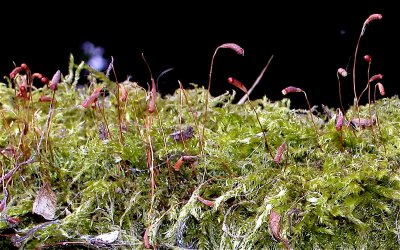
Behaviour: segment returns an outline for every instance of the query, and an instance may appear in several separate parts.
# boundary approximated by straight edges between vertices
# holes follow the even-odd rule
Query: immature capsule
[[[277,153],[274,159],[275,164],[276,163],[280,163],[282,155],[286,148],[286,142],[283,142],[280,146],[277,151]]]
[[[197,196],[197,198],[200,202],[209,207],[213,207],[214,206],[214,202],[213,202],[209,200],[207,200],[201,197],[202,196]]]
[[[285,88],[281,91],[283,95],[285,95],[289,93],[302,92],[303,92],[303,90],[299,88],[292,86],[290,86]]]
[[[371,61],[371,56],[367,54],[368,55],[364,55],[363,59],[367,62],[370,63]]]
[[[338,114],[336,119],[336,123],[335,126],[337,131],[340,131],[342,128],[344,120],[343,114],[341,110],[339,108],[338,110]]]
[[[348,74],[346,70],[342,68],[339,68],[338,70],[338,74],[339,74],[343,77],[347,77]]]
[[[384,87],[382,83],[379,82],[376,84],[379,90],[380,94],[380,95],[384,96],[385,95],[385,91]]]

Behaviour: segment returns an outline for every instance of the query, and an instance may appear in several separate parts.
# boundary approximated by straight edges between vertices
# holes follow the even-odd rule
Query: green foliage
[[[102,247],[109,246],[120,249],[145,248],[144,239],[148,234],[150,244],[159,248],[240,249],[283,248],[283,244],[272,237],[268,214],[272,209],[281,215],[280,234],[294,249],[394,249],[398,248],[398,215],[400,195],[399,156],[400,141],[398,125],[400,120],[398,97],[380,99],[369,106],[360,107],[360,117],[370,118],[370,107],[380,120],[371,128],[353,130],[344,126],[341,134],[335,129],[334,118],[328,119],[322,114],[314,114],[320,138],[316,136],[308,111],[290,109],[290,99],[272,102],[265,98],[238,105],[233,103],[235,92],[210,98],[207,122],[203,124],[205,89],[192,85],[188,89],[178,88],[174,94],[157,98],[157,111],[148,113],[149,92],[134,82],[126,81],[122,83],[128,92],[126,101],[120,100],[119,85],[101,72],[96,72],[83,63],[75,64],[71,55],[70,67],[54,92],[48,86],[32,87],[28,100],[17,96],[18,89],[10,86],[25,75],[20,73],[13,79],[5,77],[6,83],[0,84],[0,138],[2,178],[2,198],[7,200],[6,208],[1,213],[2,246],[10,242],[9,230],[19,237],[29,236],[21,240],[22,248],[31,249],[39,246],[48,247],[60,244]],[[56,196],[56,223],[50,224],[32,233],[28,231],[41,223],[32,213],[35,198],[44,182],[49,183]],[[90,239],[116,230],[120,233],[115,241],[101,244]],[[95,102],[96,108],[81,106],[99,85],[104,90]],[[274,154],[283,142],[288,143],[280,162],[275,162],[268,151],[264,136]],[[175,140],[171,134],[186,130],[190,126],[194,133],[183,141]],[[173,168],[183,156],[192,156],[191,160],[184,161],[178,171]],[[38,97],[43,96],[54,96],[54,103],[39,102]],[[198,197],[213,201],[211,206],[201,203]],[[9,222],[9,217],[21,219],[15,226]],[[15,173],[8,179],[3,177],[15,169]],[[77,82],[83,80],[85,84],[79,87]],[[346,117],[353,117],[352,108]]]

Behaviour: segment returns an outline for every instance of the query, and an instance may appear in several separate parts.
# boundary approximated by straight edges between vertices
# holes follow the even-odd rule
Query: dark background
[[[115,2],[95,3],[61,3],[39,6],[35,3],[3,6],[3,17],[1,21],[0,75],[5,77],[16,66],[26,62],[33,72],[41,72],[50,78],[58,69],[66,75],[70,53],[74,56],[77,63],[88,58],[81,49],[83,43],[87,41],[105,50],[103,56],[108,60],[113,57],[117,80],[122,81],[128,77],[145,87],[150,80],[149,74],[142,58],[142,52],[149,64],[155,79],[162,71],[174,68],[159,80],[159,93],[168,94],[178,88],[178,80],[186,87],[190,87],[190,83],[207,86],[212,55],[219,45],[230,42],[240,45],[244,50],[244,57],[226,49],[219,50],[214,61],[211,90],[213,96],[235,89],[239,99],[242,93],[227,83],[226,78],[231,76],[241,80],[249,89],[272,55],[271,64],[251,96],[253,99],[265,96],[272,101],[282,99],[281,89],[290,85],[296,86],[305,90],[312,106],[323,104],[339,108],[338,82],[336,72],[339,67],[347,68],[350,74],[346,79],[342,79],[342,97],[346,107],[353,102],[352,68],[354,52],[363,23],[370,14],[382,13],[382,20],[370,22],[361,40],[357,62],[356,74],[358,94],[367,84],[367,63],[361,59],[366,53],[372,56],[370,75],[380,73],[384,75],[383,83],[388,97],[398,95],[399,47],[399,17],[395,7],[384,1],[362,1],[356,4],[349,1],[300,2],[275,4],[260,1],[256,3],[246,2],[208,3],[187,1],[179,4],[164,2],[119,3]],[[291,94],[292,107],[308,108],[303,95]]]

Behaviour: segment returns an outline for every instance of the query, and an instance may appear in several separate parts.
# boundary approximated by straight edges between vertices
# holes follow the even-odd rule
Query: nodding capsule
[[[372,14],[365,20],[364,25],[364,26],[371,22],[371,21],[378,20],[382,19],[382,15],[380,14]]]
[[[342,68],[339,68],[338,70],[338,74],[339,74],[343,77],[347,77],[348,74],[346,70]]]
[[[303,90],[299,88],[292,86],[290,86],[285,88],[281,91],[283,95],[285,95],[289,93],[299,92],[303,92]]]
[[[234,50],[237,54],[242,55],[244,55],[244,49],[242,48],[238,45],[234,43],[226,43],[221,45],[217,48],[228,48]]]
[[[246,93],[248,92],[246,87],[238,80],[232,77],[228,77],[228,83],[229,83],[242,90],[242,91]]]
[[[38,78],[40,81],[43,76],[41,73],[33,73],[31,77],[32,77],[32,80],[36,78]]]
[[[23,70],[22,67],[18,67],[14,68],[10,73],[9,76],[11,79],[15,78],[15,76]]]
[[[378,20],[382,19],[382,15],[380,14],[373,14],[369,16],[365,21],[362,28],[361,35],[363,35],[365,33],[366,27],[371,21]]]
[[[29,69],[27,64],[26,63],[22,63],[21,66],[22,69],[24,70],[28,70]]]
[[[367,62],[370,63],[371,61],[371,56],[367,54],[368,55],[364,55],[363,59]]]
[[[94,104],[100,95],[101,93],[101,91],[103,87],[104,86],[100,86],[96,88],[93,92],[81,105],[85,108],[86,108],[90,105]]]
[[[383,84],[380,82],[379,82],[375,85],[378,87],[380,94],[380,95],[384,96],[385,94],[385,90]]]
[[[375,74],[377,75],[372,75],[374,76],[370,77],[369,82],[372,82],[376,80],[380,80],[384,77],[383,76],[382,74]]]

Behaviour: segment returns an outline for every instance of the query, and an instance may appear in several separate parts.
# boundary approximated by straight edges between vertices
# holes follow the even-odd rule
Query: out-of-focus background
[[[26,62],[34,72],[40,72],[50,77],[58,70],[66,74],[70,55],[79,63],[83,59],[99,70],[105,70],[112,56],[117,80],[122,81],[128,78],[144,86],[150,82],[150,76],[142,57],[143,53],[156,79],[163,71],[169,71],[159,79],[158,91],[164,94],[172,93],[178,86],[178,80],[186,87],[190,87],[192,83],[204,86],[208,84],[211,60],[216,48],[221,44],[231,42],[239,45],[245,50],[243,57],[230,50],[220,49],[215,57],[212,77],[211,94],[216,95],[235,90],[239,99],[243,94],[226,81],[231,76],[242,81],[249,89],[272,56],[271,63],[252,94],[253,99],[265,96],[272,101],[283,98],[281,90],[290,85],[305,89],[312,106],[323,104],[333,107],[339,107],[337,69],[341,67],[348,70],[350,76],[341,79],[342,98],[346,106],[353,101],[352,69],[355,50],[364,21],[373,13],[382,14],[383,18],[370,23],[361,39],[357,57],[356,78],[358,93],[367,85],[368,63],[361,58],[368,53],[372,59],[369,71],[370,76],[380,73],[384,75],[382,82],[386,90],[386,96],[398,95],[400,89],[398,79],[399,62],[398,13],[385,1],[365,1],[355,4],[348,1],[330,1],[319,4],[299,2],[291,3],[271,4],[267,2],[235,4],[231,2],[210,4],[202,2],[174,3],[157,3],[152,1],[137,3],[59,3],[48,6],[39,6],[35,3],[2,6],[3,15],[0,25],[0,76],[6,76],[16,66]],[[293,107],[307,108],[304,96],[292,94],[291,98]]]

